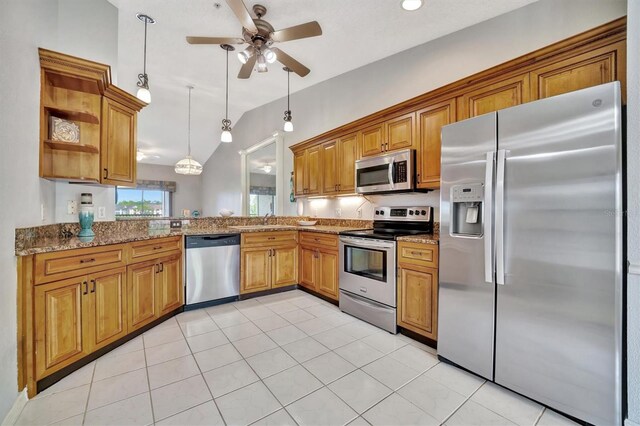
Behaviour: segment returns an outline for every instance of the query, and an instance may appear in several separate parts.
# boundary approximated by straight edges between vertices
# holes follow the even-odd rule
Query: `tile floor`
[[[18,420],[18,425],[152,425],[368,425],[563,425],[573,424],[565,418],[531,401],[448,365],[438,362],[434,350],[402,335],[394,336],[341,312],[334,306],[301,291],[297,290],[179,314],[70,375],[28,402]]]

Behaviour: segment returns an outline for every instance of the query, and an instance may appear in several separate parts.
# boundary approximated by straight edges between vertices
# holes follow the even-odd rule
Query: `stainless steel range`
[[[340,234],[340,271],[339,275],[340,295],[340,309],[345,312],[395,334],[397,330],[396,321],[397,292],[396,281],[396,239],[400,236],[429,233],[433,232],[433,207],[425,206],[421,207],[375,207],[373,229],[349,231]]]

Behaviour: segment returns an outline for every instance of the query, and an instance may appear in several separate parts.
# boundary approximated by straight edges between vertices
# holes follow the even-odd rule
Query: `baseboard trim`
[[[21,392],[19,393],[11,408],[7,414],[2,422],[2,426],[10,426],[14,425],[17,421],[28,401],[27,391],[26,388]]]

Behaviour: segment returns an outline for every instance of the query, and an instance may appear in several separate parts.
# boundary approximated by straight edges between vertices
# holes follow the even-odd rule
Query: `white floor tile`
[[[333,314],[335,311],[321,304],[316,304],[318,305],[311,306],[304,309],[307,312],[316,317],[321,317]]]
[[[355,341],[356,338],[338,329],[330,329],[314,335],[313,338],[328,348],[334,350],[342,346],[344,346]]]
[[[227,425],[247,425],[269,415],[282,407],[261,381],[253,384],[240,389],[216,399],[217,404]]]
[[[445,363],[440,363],[427,371],[424,375],[430,378],[467,397],[474,393],[485,381],[485,380]]]
[[[263,333],[261,330],[251,322],[241,324],[232,326],[222,329],[223,332],[230,341],[232,342]]]
[[[308,336],[305,333],[293,325],[288,326],[269,331],[267,334],[270,338],[274,340],[277,344],[282,346],[295,341],[300,340]]]
[[[172,317],[155,326],[154,326],[153,330],[155,331],[164,330],[170,328],[174,328],[178,326],[178,325],[177,321],[175,317]]]
[[[273,330],[290,325],[290,323],[281,317],[275,314],[271,313],[271,315],[267,317],[261,318],[260,320],[256,320],[255,323],[263,332],[267,332]]]
[[[293,324],[309,320],[316,317],[301,309],[297,309],[292,311],[291,311],[280,314],[282,317]]]
[[[228,304],[223,304],[215,306],[205,308],[204,311],[209,315],[212,317],[222,315],[227,313],[236,312],[237,310],[233,304],[227,303]]]
[[[205,379],[214,398],[216,398],[236,390],[260,380],[259,378],[244,360],[240,360],[207,372],[203,374]]]
[[[336,349],[335,350],[336,353],[358,367],[361,367],[383,356],[384,354],[376,349],[360,341],[356,341]]]
[[[48,388],[36,395],[36,398],[41,398],[52,394],[61,392],[91,383],[96,362],[92,362],[67,376]]]
[[[85,385],[48,396],[28,401],[16,423],[18,425],[42,425],[52,423],[75,416],[84,412],[89,392],[89,385]]]
[[[141,369],[135,371],[108,378],[98,382],[92,383],[87,410],[91,410],[149,391],[149,389],[146,369]]]
[[[298,424],[302,426],[309,425],[330,425],[335,426],[342,425],[346,425],[357,417],[357,413],[354,411],[327,388],[323,387],[317,391],[295,402],[286,408],[287,410]]]
[[[439,363],[438,359],[433,355],[410,345],[407,345],[391,353],[390,356],[400,362],[412,368],[422,372],[434,366]]]
[[[392,393],[390,389],[361,370],[357,370],[328,385],[329,389],[337,395],[357,412],[361,414],[379,402]]]
[[[166,385],[172,383],[200,374],[200,371],[192,354],[184,357],[179,358],[149,367],[148,370],[149,381],[151,389],[155,389]]]
[[[286,301],[282,301],[282,302],[272,304],[268,304],[267,307],[272,311],[277,314],[281,314],[287,312],[293,311],[299,309],[298,307]]]
[[[202,372],[206,372],[225,365],[242,359],[242,357],[232,344],[226,344],[201,352],[195,353],[194,356]]]
[[[93,381],[96,382],[111,377],[131,371],[138,370],[145,367],[144,351],[137,351],[125,354],[108,357],[102,357],[96,361],[96,368],[93,374]]]
[[[298,297],[291,300],[290,299],[290,303],[294,304],[296,306],[301,309],[308,308],[312,306],[318,305],[318,303],[317,299],[309,297]]]
[[[354,365],[350,363],[333,352],[328,352],[324,354],[303,363],[304,367],[325,384],[330,383],[356,369]]]
[[[156,421],[160,420],[203,403],[212,399],[211,395],[201,374],[151,391],[154,415]]]
[[[282,346],[283,349],[297,361],[301,363],[305,362],[330,350],[328,349],[310,337],[305,338]]]
[[[462,405],[466,398],[443,385],[423,375],[419,377],[397,391],[403,397],[439,421],[442,422],[453,413],[456,409]]]
[[[224,422],[221,417],[216,405],[213,401],[209,401],[172,416],[158,422],[156,422],[156,425],[169,426],[224,426]]]
[[[266,335],[261,333],[261,334],[233,342],[233,344],[243,357],[247,358],[260,353],[276,348],[278,345]]]
[[[342,331],[348,334],[357,339],[361,339],[370,335],[377,333],[383,332],[382,330],[369,324],[365,323],[361,321],[355,321],[346,324],[337,328],[337,329]]]
[[[361,368],[367,373],[390,388],[396,390],[417,377],[420,373],[420,372],[394,359],[389,356],[385,356]]]
[[[104,357],[108,357],[120,355],[127,353],[138,351],[144,349],[143,337],[141,335],[134,338],[129,341],[105,354]]]
[[[246,360],[260,377],[264,379],[265,378],[296,365],[298,363],[281,348],[277,348],[270,350],[246,359]]]
[[[242,324],[249,322],[250,320],[240,312],[235,310],[216,315],[212,315],[213,319],[220,328],[225,328]]]
[[[457,410],[446,422],[448,426],[513,426],[514,424],[505,418],[484,407],[483,406],[472,401],[467,401],[464,405]]]
[[[252,424],[252,426],[297,426],[297,424],[285,410],[282,409]]]
[[[422,425],[429,426],[435,426],[441,424],[437,420],[397,394],[394,393],[362,415],[372,426],[387,426],[391,425],[406,426]]]
[[[217,330],[212,332],[199,335],[192,337],[188,337],[186,340],[191,349],[193,353],[199,352],[219,346],[229,343],[229,341],[221,330]]]
[[[536,424],[536,426],[577,426],[577,424],[568,418],[549,409],[545,409],[544,413],[542,415]]]
[[[141,426],[153,424],[153,417],[150,397],[150,393],[145,393],[87,412],[84,421],[86,425],[103,425],[107,426],[116,425],[139,425]]]
[[[192,310],[183,312],[179,314],[175,317],[179,324],[183,324],[189,322],[197,321],[205,319],[211,319],[207,312],[203,309],[198,309],[196,310]]]
[[[348,424],[348,426],[368,426],[370,425],[363,417],[359,417],[357,418]]]
[[[322,318],[326,323],[333,327],[338,327],[358,320],[355,317],[338,311],[324,316]]]
[[[332,325],[327,323],[323,318],[316,318],[305,321],[296,324],[296,326],[308,335],[312,336],[325,331],[332,329],[333,327]]]
[[[149,348],[160,345],[168,343],[177,341],[184,340],[184,337],[180,328],[176,323],[175,327],[158,330],[154,328],[150,330],[143,334],[144,344],[145,348]]]
[[[267,378],[263,381],[266,385],[276,397],[282,405],[287,405],[322,387],[324,385],[304,368],[299,365],[293,367]]]
[[[150,366],[164,362],[191,354],[190,348],[185,340],[179,340],[179,341],[167,343],[149,348],[145,349],[146,355],[147,365]]]
[[[84,418],[84,414],[79,414],[81,415],[74,416],[70,418],[64,419],[54,423],[51,423],[51,425],[62,426],[82,426],[83,424]],[[91,426],[88,423],[87,426]]]
[[[195,321],[191,321],[185,322],[180,324],[181,329],[186,337],[190,337],[206,333],[217,330],[219,328],[211,318],[207,317],[207,318]]]
[[[271,316],[274,314],[271,310],[259,304],[258,305],[243,309],[240,312],[252,321],[257,322],[261,319]]]
[[[383,332],[370,335],[362,339],[361,341],[369,345],[386,354],[390,353],[407,345],[407,343],[395,335],[388,333]]]
[[[486,383],[470,398],[475,402],[519,425],[530,425],[535,423],[543,410],[542,406],[526,398],[492,383]]]

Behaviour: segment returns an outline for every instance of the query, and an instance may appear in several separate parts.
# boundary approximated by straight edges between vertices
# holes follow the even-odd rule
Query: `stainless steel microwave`
[[[416,155],[415,150],[407,149],[385,154],[361,159],[356,161],[355,165],[356,173],[356,192],[362,194],[384,193],[395,192],[409,192],[415,190],[415,163]]]

